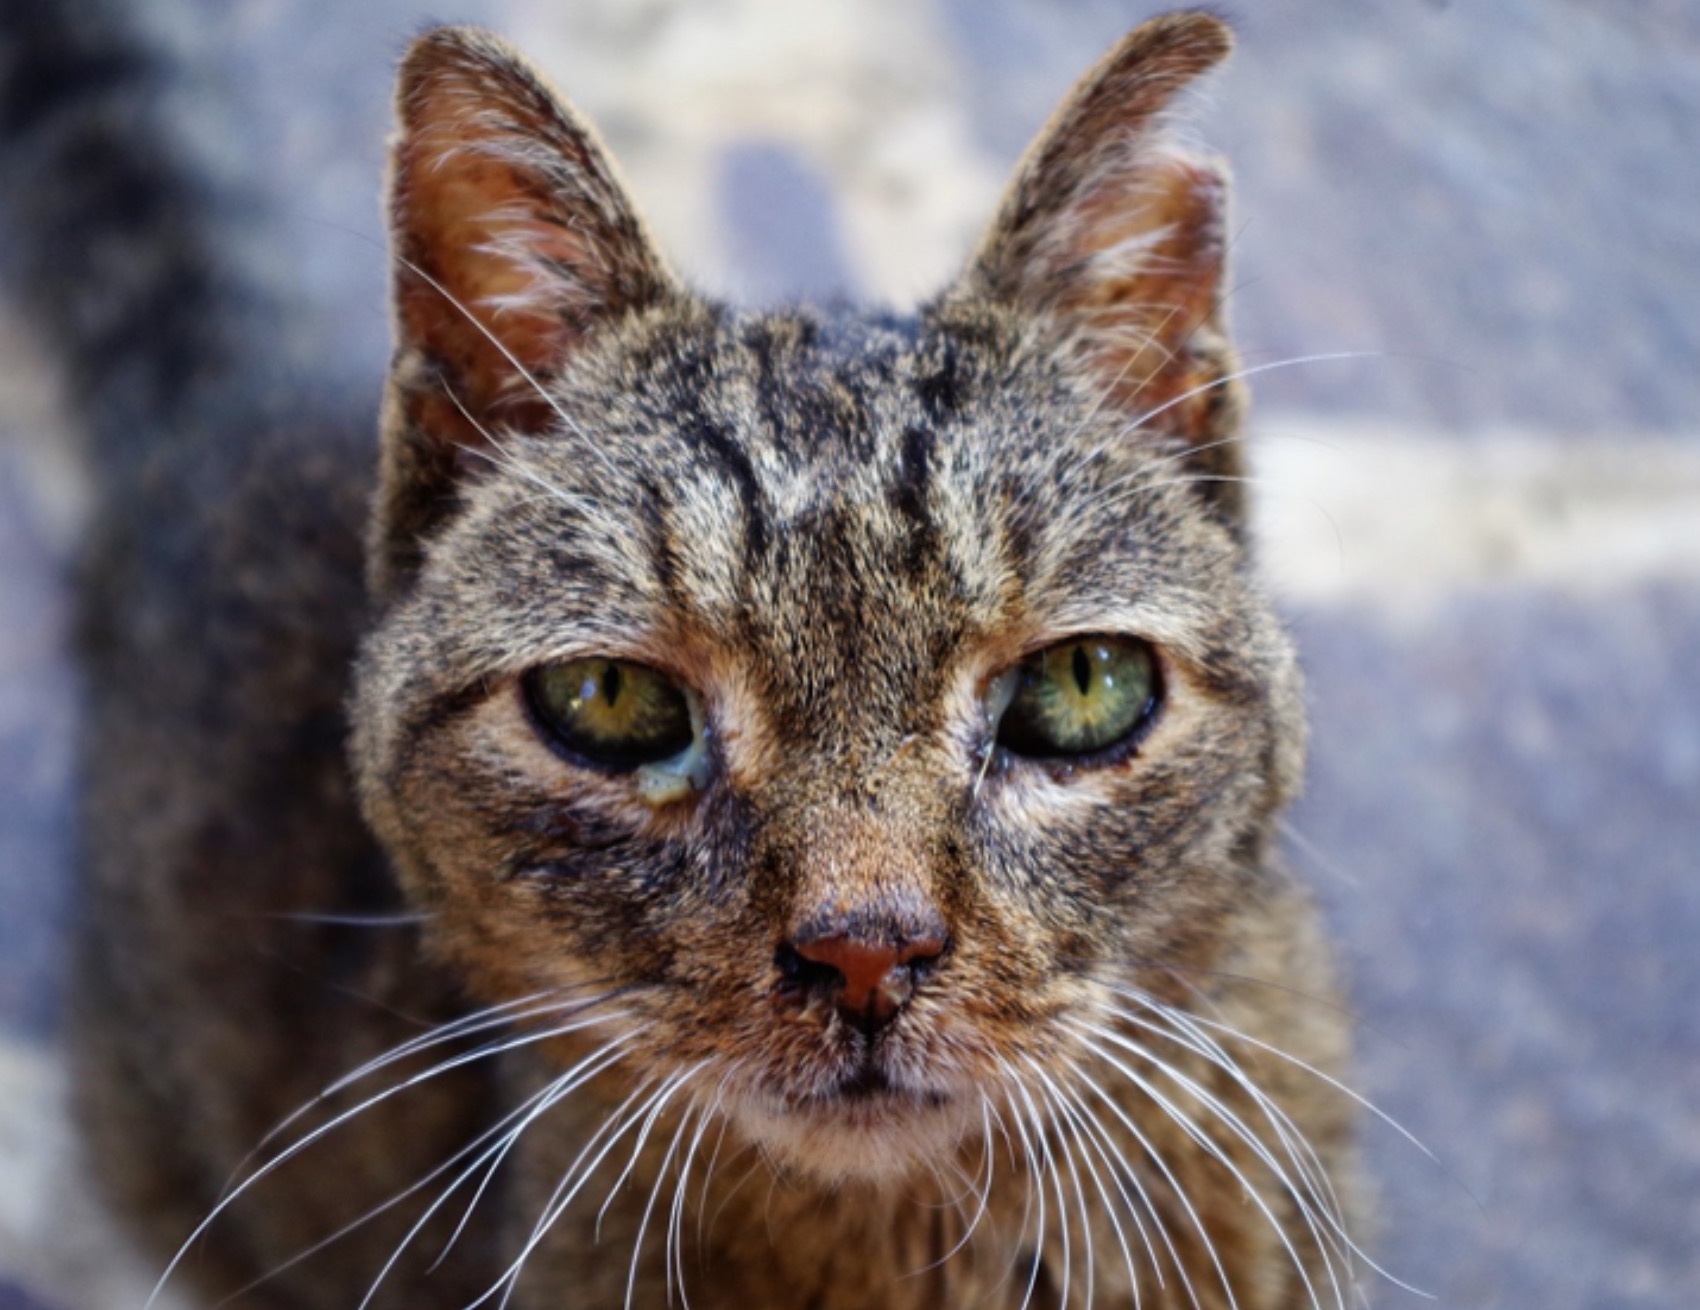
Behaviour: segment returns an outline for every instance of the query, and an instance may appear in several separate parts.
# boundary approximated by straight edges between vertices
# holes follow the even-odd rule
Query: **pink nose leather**
[[[834,935],[796,943],[792,949],[805,960],[825,970],[833,971],[842,981],[834,1001],[841,1012],[851,1019],[878,1027],[887,1024],[908,1001],[914,989],[913,965],[935,961],[943,952],[944,942],[929,936],[902,943],[871,943],[848,935]]]

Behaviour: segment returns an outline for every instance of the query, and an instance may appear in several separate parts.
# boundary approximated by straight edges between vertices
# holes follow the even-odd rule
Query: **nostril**
[[[948,948],[948,942],[946,938],[929,936],[916,939],[903,945],[898,951],[897,964],[907,966],[915,977],[919,978],[932,971]]]
[[[841,989],[845,983],[845,977],[841,971],[829,963],[808,958],[789,943],[781,943],[776,952],[775,964],[785,982],[802,990],[808,991],[831,992]]]

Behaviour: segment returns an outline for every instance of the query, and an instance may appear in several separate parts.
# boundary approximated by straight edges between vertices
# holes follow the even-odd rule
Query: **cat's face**
[[[410,60],[397,167],[402,351],[390,398],[377,573],[389,604],[362,663],[356,752],[368,811],[444,950],[484,999],[537,1010],[536,1026],[575,1027],[555,1048],[717,1105],[778,1158],[828,1176],[899,1174],[983,1122],[1014,1071],[1069,1059],[1068,1017],[1089,1014],[1106,983],[1142,966],[1207,958],[1223,907],[1249,895],[1270,819],[1296,778],[1301,734],[1290,650],[1247,581],[1226,454],[1233,416],[1214,401],[1228,355],[1215,331],[1220,251],[1192,229],[1220,218],[1216,174],[1147,146],[1127,165],[1142,195],[1082,257],[1115,160],[1089,130],[1125,134],[1146,84],[1208,62],[1199,33],[1123,57],[1144,80],[1107,65],[1075,100],[1072,151],[1036,150],[969,276],[915,320],[806,312],[736,315],[678,292],[649,247],[588,134],[499,49],[459,33]],[[1184,271],[1155,315],[1137,250]],[[1174,323],[1185,297],[1202,296],[1203,312]]]

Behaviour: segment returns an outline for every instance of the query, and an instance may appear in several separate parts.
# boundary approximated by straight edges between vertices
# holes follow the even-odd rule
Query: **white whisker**
[[[524,1132],[542,1115],[623,1058],[644,1029],[615,1038],[553,1080],[499,1122],[498,1128],[514,1123],[497,1141],[487,1148],[446,1187],[405,1234],[375,1278],[356,1310],[366,1310],[385,1280],[423,1228],[458,1189],[481,1169],[484,1175],[430,1270],[437,1269],[458,1241],[494,1175]]]
[[[520,1252],[497,1277],[488,1289],[463,1309],[474,1310],[500,1294],[499,1305],[506,1308],[525,1265],[544,1237],[621,1139],[666,1089],[666,1084],[652,1091],[654,1083],[644,1079],[607,1117],[585,1143],[568,1167],[541,1212]],[[634,1111],[632,1105],[641,1100]]]
[[[1036,1069],[1040,1079],[1039,1091],[1047,1106],[1046,1115],[1051,1127],[1050,1136],[1061,1151],[1071,1179],[1084,1249],[1086,1277],[1085,1310],[1091,1310],[1094,1298],[1096,1277],[1094,1243],[1085,1194],[1070,1136],[1066,1133],[1058,1116],[1058,1103],[1052,1080]],[[1059,1176],[1057,1188],[1063,1221],[1066,1227],[1068,1215],[1062,1196]],[[1066,1308],[1066,1296],[1062,1304]]]
[[[555,1082],[529,1097],[412,1184],[332,1233],[271,1268],[265,1275],[225,1297],[220,1305],[236,1300],[273,1278],[341,1240],[416,1194],[495,1138],[507,1139],[504,1131],[515,1121],[526,1116],[530,1108],[545,1097],[564,1080],[573,1077],[574,1073],[631,1041],[636,1034],[622,1034],[586,1057]],[[490,1156],[495,1147],[488,1147],[448,1188],[427,1216]],[[620,1052],[594,1070],[591,1077],[616,1061],[624,1052]]]
[[[395,1096],[458,1067],[513,1049],[581,1030],[592,1025],[625,1017],[624,1011],[590,1017],[580,1022],[530,1034],[443,1061],[371,1096],[304,1135],[256,1170],[222,1197],[184,1240],[165,1267],[144,1305],[144,1310],[151,1308],[188,1252],[227,1209],[256,1185],[316,1142],[353,1119]]]
[[[598,1241],[602,1223],[615,1198],[635,1170],[649,1136],[671,1098],[695,1071],[703,1066],[699,1063],[691,1069],[672,1073],[663,1081],[655,1098],[645,1110],[642,1124],[625,1164],[609,1189],[597,1214],[595,1230]]]
[[[1423,1142],[1376,1104],[1344,1082],[1279,1048],[1221,1022],[1177,1011],[1167,1006],[1160,1007],[1171,1018],[1188,1026],[1196,1025],[1212,1029],[1263,1051],[1307,1073],[1348,1098],[1395,1132],[1432,1162],[1439,1163],[1438,1158]],[[1128,997],[1151,1006],[1153,999],[1130,989]]]
[[[1038,1219],[1031,1271],[1021,1310],[1026,1310],[1035,1292],[1048,1232],[1045,1178],[1054,1162],[1044,1138],[1043,1125],[1031,1096],[1018,1071],[1000,1058],[998,1062],[1010,1084],[1020,1097],[1025,1109],[1014,1105],[1016,1131],[1020,1134],[1029,1169],[1030,1187],[1037,1200]],[[1058,1301],[1059,1307],[1066,1307],[1070,1257],[1066,1211],[1060,1223],[1063,1264],[1062,1292]],[[1026,1126],[1029,1121],[1033,1127],[1030,1136]]]
[[[1141,1207],[1149,1217],[1176,1268],[1190,1299],[1194,1299],[1188,1274],[1180,1266],[1172,1242],[1136,1169],[1124,1156],[1120,1145],[1114,1141],[1096,1114],[1077,1091],[1064,1089],[1062,1093],[1082,1140],[1103,1162],[1111,1182],[1134,1224],[1158,1289],[1167,1287],[1164,1270],[1141,1212]],[[1105,1201],[1115,1223],[1133,1284],[1136,1310],[1142,1295],[1131,1253],[1112,1204],[1107,1196]],[[1129,1196],[1123,1177],[1133,1186],[1135,1195]],[[1077,1067],[1073,1074],[1082,1077]]]
[[[1225,1049],[1201,1029],[1207,1027],[1243,1041],[1302,1070],[1342,1093],[1390,1126],[1431,1160],[1435,1157],[1403,1127],[1343,1083],[1297,1057],[1227,1025],[1183,1012],[1132,989],[1116,989],[1183,1031],[1176,1032],[1117,1010],[1123,1020],[1170,1040],[1217,1065],[1248,1093],[1269,1121],[1315,1202],[1317,1212],[1338,1239],[1333,1244],[1343,1257],[1350,1253],[1387,1282],[1428,1300],[1433,1295],[1398,1278],[1381,1265],[1351,1237],[1344,1224],[1343,1209],[1323,1163],[1303,1133],[1284,1110],[1262,1091]]]
[[[1173,1042],[1217,1066],[1248,1094],[1268,1121],[1304,1183],[1306,1192],[1316,1201],[1318,1212],[1349,1246],[1350,1240],[1338,1218],[1339,1203],[1325,1169],[1308,1140],[1282,1109],[1270,1099],[1225,1051],[1207,1038],[1194,1042],[1185,1036],[1116,1009],[1115,1014],[1125,1022]],[[1188,1078],[1182,1085],[1220,1115],[1225,1109],[1216,1097]],[[1174,1022],[1183,1021],[1185,1016],[1164,1006],[1160,1016]],[[1179,1083],[1182,1079],[1175,1071],[1160,1063],[1160,1067]],[[1140,1050],[1155,1063],[1156,1057],[1141,1045]]]
[[[1190,1196],[1174,1174],[1161,1152],[1115,1098],[1095,1079],[1082,1071],[1077,1074],[1083,1084],[1099,1098],[1142,1150],[1165,1181],[1197,1233],[1224,1291],[1230,1310],[1237,1310],[1237,1301],[1232,1284],[1211,1237],[1191,1201]],[[1202,1309],[1189,1275],[1160,1219],[1141,1185],[1134,1178],[1135,1186],[1146,1199],[1159,1238],[1164,1244],[1195,1310]]]
[[[576,997],[562,998],[562,991],[534,993],[519,1000],[485,1008],[406,1042],[341,1077],[327,1087],[321,1098],[339,1093],[384,1068],[421,1051],[480,1032],[521,1023],[534,1018],[563,1013],[575,1015],[618,996],[619,991],[606,991],[587,999]],[[587,987],[601,984],[583,984]]]
[[[730,1124],[728,1117],[720,1116],[720,1131],[706,1167],[698,1198],[696,1242],[698,1251],[705,1249],[707,1232],[705,1224],[711,1182],[720,1162],[721,1153]],[[732,1065],[723,1076],[716,1091],[715,1106],[719,1104],[724,1089],[728,1082],[742,1070],[742,1061]]]
[[[1250,1179],[1221,1146],[1162,1091],[1103,1046],[1087,1038],[1086,1047],[1120,1073],[1156,1104],[1193,1142],[1207,1152],[1241,1184],[1248,1199],[1262,1213],[1304,1285],[1313,1310],[1321,1310],[1321,1300],[1302,1258],[1279,1220]],[[1209,1094],[1152,1055],[1137,1043],[1104,1027],[1074,1021],[1074,1026],[1147,1060],[1171,1076],[1219,1118],[1260,1160],[1294,1200],[1300,1216],[1315,1241],[1336,1295],[1336,1305],[1344,1305],[1327,1241],[1318,1227],[1305,1193],[1295,1186],[1264,1143],[1230,1111],[1208,1099]]]
[[[1126,1160],[1121,1149],[1097,1114],[1078,1092],[1069,1097],[1080,1115],[1080,1122],[1089,1130],[1135,1223],[1159,1288],[1166,1286],[1162,1264],[1152,1243],[1150,1231],[1154,1230],[1194,1310],[1199,1310],[1200,1303],[1192,1280],[1150,1195],[1133,1164]],[[1209,1235],[1200,1222],[1185,1193],[1149,1140],[1129,1124],[1136,1142],[1157,1167],[1186,1212],[1207,1251],[1232,1306],[1234,1296]],[[1112,1102],[1105,1088],[1076,1065],[1073,1075],[1122,1118],[1120,1107]],[[1120,1180],[1124,1177],[1133,1188],[1136,1197],[1130,1198]],[[1140,1215],[1141,1206],[1152,1222],[1149,1231]]]
[[[529,1010],[521,1008],[560,993],[544,992],[502,1004],[490,1006],[437,1026],[392,1048],[337,1079],[272,1127],[236,1167],[225,1187],[225,1193],[240,1178],[250,1164],[268,1145],[317,1106],[382,1069],[427,1049],[465,1038],[473,1033],[506,1026],[526,1019],[561,1011],[567,1003],[552,999]],[[585,1009],[611,998],[616,993],[605,993],[581,1004]]]
[[[990,1100],[983,1093],[981,1097],[982,1123],[983,1163],[973,1179],[966,1179],[970,1192],[976,1196],[976,1207],[974,1213],[966,1218],[963,1233],[953,1245],[936,1259],[915,1272],[914,1277],[942,1267],[969,1245],[987,1210],[994,1181],[995,1159],[995,1147],[993,1143]]]
[[[491,449],[487,451],[474,449],[469,452],[498,468],[510,472],[539,489],[544,503],[559,503],[572,509],[591,523],[606,529],[610,526],[610,520],[600,506],[551,482],[526,464],[518,455],[504,445],[470,412],[453,392],[445,388],[445,393],[465,420],[472,426]]]
[[[670,1208],[667,1245],[669,1265],[668,1276],[669,1300],[671,1296],[672,1280],[676,1278],[682,1310],[690,1310],[685,1280],[683,1233],[683,1217],[688,1196],[690,1171],[708,1127],[718,1116],[720,1094],[724,1087],[724,1077],[713,1098],[699,1115],[697,1128],[682,1162]]]
[[[1139,1310],[1141,1295],[1136,1265],[1115,1205],[1092,1159],[1093,1147],[1081,1130],[1079,1116],[1065,1089],[1031,1056],[1026,1061],[1039,1078],[1053,1104],[1064,1118],[1058,1132],[1066,1131],[1080,1150],[1080,1161],[1085,1167],[1103,1204],[1105,1214],[1111,1225],[1123,1255],[1135,1302],[1135,1310]],[[1088,1207],[1082,1194],[1079,1199],[1083,1217]],[[1087,1267],[1092,1268],[1092,1257],[1089,1250]],[[1121,1194],[1125,1204],[1128,1200],[1124,1190]],[[1076,1173],[1076,1188],[1079,1193],[1079,1179]],[[1157,1275],[1161,1286],[1160,1270]]]
[[[634,1298],[642,1247],[664,1181],[691,1121],[691,1111],[688,1107],[680,1119],[668,1148],[656,1170],[656,1175],[635,1236],[629,1270],[625,1303],[626,1310],[631,1310]],[[665,1108],[665,1098],[652,1113],[633,1149],[633,1162],[637,1159],[653,1122]],[[675,1090],[685,1085],[691,1075],[705,1067],[709,1061],[702,1061],[680,1078]],[[669,1281],[668,1298],[671,1303],[671,1286]]]
[[[1167,411],[1195,397],[1244,379],[1270,372],[1294,367],[1318,363],[1362,360],[1382,357],[1381,352],[1367,351],[1329,352],[1289,358],[1243,368],[1188,389],[1160,404],[1143,412],[1125,426],[1125,431],[1132,432],[1144,427]]]

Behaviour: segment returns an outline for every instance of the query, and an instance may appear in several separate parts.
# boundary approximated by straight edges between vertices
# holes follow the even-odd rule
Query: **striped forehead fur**
[[[1119,418],[1094,411],[1020,324],[981,318],[968,348],[956,327],[919,320],[798,310],[780,314],[697,316],[681,324],[658,314],[632,325],[553,389],[554,401],[586,431],[505,437],[506,462],[491,466],[488,489],[470,502],[468,522],[434,553],[448,568],[475,569],[495,586],[504,569],[544,584],[576,579],[571,592],[610,616],[633,617],[622,595],[725,616],[754,600],[782,603],[776,591],[814,551],[864,566],[862,584],[877,592],[907,574],[936,570],[926,585],[955,587],[989,619],[1015,595],[1043,603],[1071,594],[1119,595],[1127,579],[1105,575],[1106,564],[1136,551],[1153,592],[1179,596],[1162,567],[1187,497],[1161,494],[1169,448],[1121,432]],[[1195,574],[1213,552],[1232,563],[1226,544],[1193,525],[1185,533]],[[546,549],[520,528],[530,521],[552,537]],[[1211,584],[1236,585],[1231,573],[1210,570]]]

